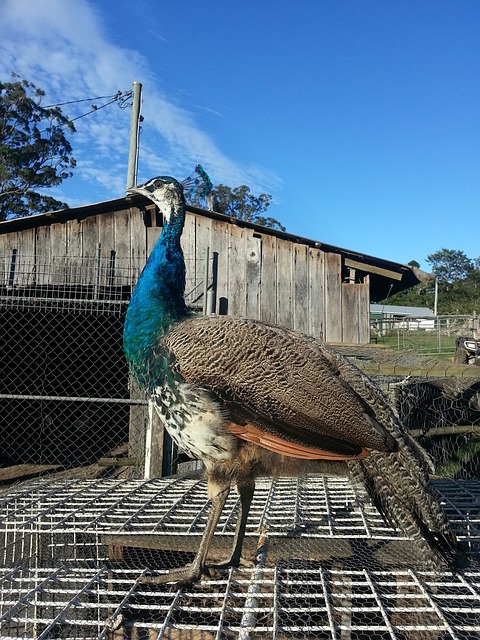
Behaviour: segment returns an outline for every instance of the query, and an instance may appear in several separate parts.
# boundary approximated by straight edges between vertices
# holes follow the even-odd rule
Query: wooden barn
[[[59,465],[88,464],[110,454],[128,440],[130,455],[147,475],[161,471],[143,462],[156,445],[159,450],[168,443],[145,441],[145,427],[150,420],[145,400],[130,386],[122,348],[123,317],[132,289],[161,230],[162,218],[150,202],[140,197],[129,200],[124,198],[0,223],[0,358],[1,364],[0,399],[3,419],[0,429],[0,467],[29,463]],[[182,241],[187,268],[187,302],[200,312],[246,316],[291,327],[331,343],[356,344],[369,343],[370,303],[417,284],[424,274],[407,266],[240,221],[206,210],[189,207]],[[170,471],[170,452],[162,472]]]

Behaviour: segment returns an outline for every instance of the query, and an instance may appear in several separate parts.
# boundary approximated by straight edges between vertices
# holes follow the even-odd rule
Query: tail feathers
[[[406,442],[404,447],[393,453],[372,452],[369,457],[362,461],[348,463],[353,477],[364,485],[373,501],[388,524],[399,529],[409,538],[415,540],[421,551],[426,564],[435,570],[439,570],[447,564],[451,568],[458,568],[465,565],[466,560],[451,529],[438,495],[429,482],[424,456],[419,459],[417,451]]]

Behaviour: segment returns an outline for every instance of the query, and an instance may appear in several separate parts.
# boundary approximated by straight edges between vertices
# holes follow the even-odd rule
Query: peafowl
[[[197,316],[188,310],[184,299],[185,265],[180,242],[185,216],[184,190],[204,181],[206,192],[212,186],[200,165],[196,169],[200,177],[184,184],[163,175],[128,191],[129,195],[142,194],[155,203],[164,216],[164,227],[133,292],[124,323],[124,349],[132,375],[151,398],[168,432],[181,449],[189,455],[204,462],[211,508],[200,547],[192,564],[149,579],[154,582],[192,583],[209,572],[206,561],[210,543],[232,485],[236,486],[240,497],[240,506],[231,554],[224,566],[238,566],[256,477],[267,475],[291,475],[308,472],[352,477],[361,481],[386,520],[422,544],[425,557],[437,566],[454,563],[461,555],[437,494],[429,483],[430,461],[418,444],[404,431],[397,416],[381,390],[348,360],[321,342],[298,332],[256,320],[226,316]]]

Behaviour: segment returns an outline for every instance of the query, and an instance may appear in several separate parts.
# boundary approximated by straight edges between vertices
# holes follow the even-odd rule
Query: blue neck
[[[127,310],[124,328],[124,347],[127,360],[135,377],[141,386],[149,391],[164,379],[168,368],[167,355],[161,345],[161,340],[172,324],[186,317],[189,313],[184,300],[185,280],[185,265],[180,240],[184,219],[184,211],[163,226],[162,232],[137,283]]]

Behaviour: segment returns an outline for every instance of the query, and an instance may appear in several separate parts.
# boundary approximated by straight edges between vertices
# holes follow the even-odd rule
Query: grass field
[[[433,331],[418,330],[412,331],[400,330],[387,332],[386,335],[376,337],[377,344],[383,344],[395,350],[413,350],[420,354],[434,357],[441,360],[453,360],[453,356],[455,348],[455,335],[443,335]]]

